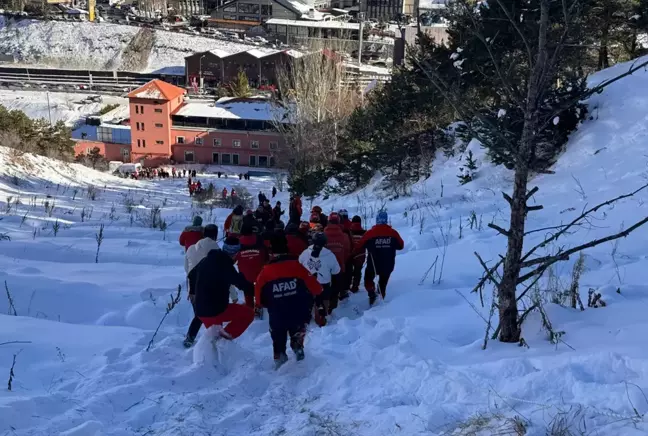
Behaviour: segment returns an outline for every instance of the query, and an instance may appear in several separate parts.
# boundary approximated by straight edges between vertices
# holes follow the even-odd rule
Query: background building
[[[257,167],[274,167],[282,148],[282,138],[276,127],[277,123],[285,120],[286,112],[284,108],[262,97],[244,98],[222,98],[217,101],[200,100],[194,101],[187,99],[185,90],[159,80],[154,80],[129,94],[130,125],[111,125],[102,122],[92,123],[75,135],[76,143],[75,154],[87,153],[96,146],[108,160],[119,160],[125,162],[139,162],[147,166],[177,163],[187,163],[237,165]]]

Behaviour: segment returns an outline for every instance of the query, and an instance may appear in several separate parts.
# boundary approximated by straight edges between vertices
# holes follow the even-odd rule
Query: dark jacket
[[[261,230],[259,223],[253,214],[246,214],[243,218],[243,226],[252,228],[253,232],[258,234]]]
[[[221,250],[211,250],[208,254],[194,269],[196,271],[195,300],[195,312],[197,317],[214,317],[224,312],[229,303],[229,289],[232,284],[245,292],[251,292],[254,286],[246,280],[243,275],[234,269],[234,263],[231,257]]]
[[[280,206],[275,206],[272,210],[273,218],[275,221],[279,221],[284,213],[285,212],[281,210]]]
[[[289,206],[289,221],[298,224],[301,222],[302,210],[302,203],[300,197],[294,197]]]
[[[269,257],[268,251],[263,242],[257,235],[247,235],[239,237],[241,246],[240,250],[234,259],[238,264],[239,271],[243,274],[247,281],[251,283],[255,283],[258,276],[263,267],[266,263]]]
[[[390,226],[386,224],[380,224],[373,227],[362,237],[358,243],[354,253],[359,254],[366,250],[369,255],[368,262],[372,262],[378,274],[387,274],[393,271],[395,263],[396,251],[404,249],[404,243],[399,233]]]
[[[310,322],[313,301],[313,297],[322,293],[322,287],[317,281],[298,261],[296,257],[288,255],[280,255],[264,267],[258,277],[255,287],[255,300],[257,304],[268,309],[270,320],[270,326],[296,326]]]

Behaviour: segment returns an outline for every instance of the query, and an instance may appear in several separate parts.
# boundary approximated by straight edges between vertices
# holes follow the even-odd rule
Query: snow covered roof
[[[286,110],[277,104],[262,98],[230,98],[221,98],[216,102],[191,101],[185,104],[173,114],[176,116],[187,117],[195,117],[229,119],[254,120],[261,121],[273,121],[282,119],[286,115]]]
[[[233,53],[226,52],[221,50],[211,50],[204,52],[200,52],[194,53],[186,57],[187,58],[192,57],[206,53],[211,53],[218,57],[222,59],[230,56],[237,55],[242,53],[246,53],[258,59],[272,55],[282,52],[289,56],[296,58],[302,57],[303,53],[292,49],[284,50],[278,50],[269,48],[265,48],[259,47],[260,48],[255,48],[241,51]]]
[[[280,50],[269,49],[260,49],[254,48],[256,49],[247,50],[249,51],[245,52],[257,58],[261,58],[281,52]]]
[[[266,24],[284,25],[288,26],[299,27],[322,28],[330,29],[353,30],[359,30],[359,23],[353,23],[337,21],[306,21],[283,19],[272,18],[266,21]]]
[[[183,89],[158,79],[154,79],[141,87],[127,94],[129,98],[135,98],[152,99],[169,101],[185,94],[186,91]]]

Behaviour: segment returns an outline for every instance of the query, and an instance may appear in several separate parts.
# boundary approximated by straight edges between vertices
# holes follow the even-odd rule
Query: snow
[[[498,118],[502,118],[506,116],[507,111],[505,109],[501,108],[502,109],[499,109],[497,116]]]
[[[557,116],[555,117],[554,117],[552,121],[553,123],[553,125],[558,125],[560,120],[560,118],[561,117]]]
[[[378,175],[368,187],[350,196],[315,200],[326,211],[343,208],[370,220],[384,202],[393,225],[406,240],[384,300],[369,309],[364,290],[342,303],[326,328],[311,327],[306,339],[306,360],[298,363],[293,360],[274,372],[267,320],[257,321],[236,341],[216,345],[203,333],[192,351],[180,345],[193,312],[185,299],[168,315],[149,353],[145,350],[176,286],[185,283],[181,248],[176,241],[180,230],[200,211],[206,222],[223,223],[228,209],[200,210],[189,204],[184,180],[136,181],[120,179],[82,167],[0,149],[0,229],[12,239],[0,242],[0,281],[7,281],[18,316],[8,316],[8,300],[0,298],[0,342],[27,341],[0,346],[0,374],[7,377],[14,353],[17,357],[12,391],[0,390],[0,434],[23,435],[318,435],[480,435],[513,434],[508,420],[516,416],[525,421],[528,436],[546,435],[555,417],[564,417],[573,435],[585,426],[589,434],[635,436],[648,433],[648,404],[642,392],[648,390],[648,351],[644,344],[648,329],[647,227],[618,242],[615,258],[611,242],[586,251],[586,270],[579,285],[585,301],[589,287],[600,290],[608,307],[579,311],[547,303],[546,310],[556,331],[564,331],[563,342],[550,344],[536,312],[527,318],[522,335],[530,348],[492,342],[482,351],[485,323],[474,311],[487,318],[492,290],[485,292],[485,309],[470,291],[482,273],[473,251],[490,263],[505,251],[505,239],[486,226],[491,222],[506,227],[508,208],[499,191],[511,192],[512,172],[491,165],[475,140],[467,146],[479,163],[475,180],[461,187],[456,180],[461,157],[436,159],[431,177],[412,186],[410,195],[391,200]],[[645,183],[646,163],[643,153],[648,136],[648,73],[642,70],[616,83],[588,103],[598,111],[574,133],[551,174],[537,175],[529,185],[540,187],[531,202],[545,207],[529,214],[528,229],[543,228],[572,220],[584,208],[633,190]],[[569,246],[612,233],[648,214],[647,192],[642,192],[598,213],[594,225],[563,238],[559,245]],[[169,225],[167,232],[145,228],[137,219],[132,225],[122,202],[125,195],[134,198],[137,213],[145,214],[158,204]],[[217,187],[246,186],[252,194],[272,189],[271,178],[254,178],[248,182],[200,174],[198,179]],[[423,276],[444,249],[444,233],[448,241],[442,277],[438,284]],[[593,76],[590,83],[598,83],[629,68],[625,63]],[[557,265],[555,275],[568,285],[574,259]],[[97,264],[95,235],[103,222],[105,230]],[[92,202],[82,189],[91,183],[98,187],[98,198]],[[530,246],[544,239],[544,232],[534,232],[524,244]],[[483,225],[471,229],[467,220],[473,213]],[[44,201],[56,204],[51,217],[45,212]],[[7,212],[7,196],[21,199]],[[57,219],[62,228],[55,237],[52,228]],[[274,199],[288,205],[286,192]],[[23,180],[14,186],[13,175]]]
[[[245,102],[231,102],[232,98],[222,98],[215,103],[206,101],[192,101],[182,106],[174,115],[178,116],[232,119],[258,120],[269,121],[281,120],[285,116],[284,112],[279,106],[267,101],[251,99]]]
[[[29,117],[33,119],[43,119],[48,120],[51,113],[52,122],[62,121],[72,127],[77,121],[88,115],[96,114],[105,106],[109,104],[119,104],[122,111],[127,107],[128,100],[120,97],[103,96],[103,101],[99,103],[84,101],[92,94],[64,93],[49,93],[49,109],[48,105],[48,93],[37,91],[18,91],[0,90],[0,104],[10,110],[21,110]]]
[[[47,21],[41,21],[28,19],[16,21],[0,16],[0,53],[12,55],[17,64],[33,66],[72,69],[103,70],[120,70],[122,54],[139,29],[133,26],[104,23]],[[155,39],[147,67],[141,72],[159,72],[184,74],[184,58],[196,52],[212,50],[217,50],[231,54],[251,49],[250,45],[160,30],[153,30]]]
[[[149,88],[139,92],[139,93],[135,94],[135,96],[139,98],[158,99],[162,99],[163,97],[162,93],[156,88],[149,87]]]

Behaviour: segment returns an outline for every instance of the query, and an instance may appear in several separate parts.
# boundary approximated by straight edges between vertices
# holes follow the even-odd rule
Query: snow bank
[[[0,346],[0,367],[8,368],[15,353],[17,361],[13,392],[0,391],[0,432],[21,435],[61,434],[150,435],[212,434],[265,436],[273,434],[308,435],[365,435],[512,434],[516,415],[530,436],[550,434],[547,429],[562,418],[573,434],[584,431],[605,435],[645,435],[648,431],[644,418],[648,405],[642,392],[648,389],[648,353],[643,343],[648,330],[648,266],[645,253],[648,230],[643,228],[619,242],[588,250],[580,290],[599,289],[608,306],[581,312],[548,303],[546,309],[556,331],[566,332],[557,346],[550,343],[536,313],[527,318],[523,335],[530,348],[492,342],[481,351],[486,323],[474,311],[487,318],[490,290],[485,293],[485,309],[470,291],[482,273],[473,251],[491,262],[504,250],[504,239],[486,226],[489,221],[506,227],[508,208],[499,191],[511,191],[511,172],[488,164],[477,142],[468,145],[478,163],[477,179],[462,187],[457,180],[460,157],[435,161],[432,177],[413,186],[411,196],[393,198],[377,177],[370,186],[353,196],[315,200],[327,211],[344,208],[370,222],[383,204],[406,243],[387,290],[387,298],[370,309],[364,290],[342,303],[325,329],[311,326],[306,339],[306,359],[273,370],[268,320],[256,321],[233,343],[218,341],[215,348],[203,332],[194,350],[185,350],[181,344],[193,311],[185,300],[166,318],[149,353],[145,350],[178,284],[185,284],[181,248],[176,241],[180,230],[199,212],[207,222],[222,223],[229,210],[198,210],[187,201],[185,180],[123,181],[77,166],[74,170],[43,158],[29,157],[34,167],[8,167],[7,152],[0,153],[0,231],[12,239],[0,241],[0,281],[7,281],[18,316],[0,315],[0,342],[23,341]],[[545,207],[529,216],[528,229],[540,229],[573,219],[583,208],[632,190],[645,182],[644,145],[648,131],[648,73],[642,71],[617,83],[590,101],[592,117],[573,135],[553,174],[537,176],[531,184],[540,188],[532,201]],[[566,246],[608,234],[648,214],[646,192],[600,212],[591,228],[581,229],[560,242]],[[271,178],[243,182],[202,174],[197,178],[220,189],[240,184],[253,193],[272,189]],[[100,179],[106,186],[94,201],[53,186],[60,183],[88,183]],[[136,214],[145,214],[158,205],[169,224],[167,232],[143,227]],[[556,267],[558,280],[568,284],[573,259]],[[99,263],[95,263],[96,237],[100,224],[105,225]],[[125,195],[135,199],[134,221],[122,202]],[[7,176],[14,174],[35,182],[15,187]],[[444,260],[442,278],[429,268],[437,258]],[[544,231],[530,234],[528,245],[541,241]],[[54,212],[47,214],[43,201],[56,202]],[[0,299],[0,314],[9,312],[7,299]],[[22,199],[8,210],[6,196]],[[52,227],[57,220],[64,225],[55,235]],[[274,199],[288,205],[286,192]],[[591,78],[600,81],[610,70]]]

